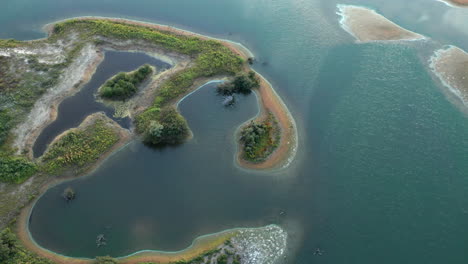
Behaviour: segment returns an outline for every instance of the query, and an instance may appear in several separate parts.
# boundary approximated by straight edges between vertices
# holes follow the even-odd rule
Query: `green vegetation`
[[[18,184],[23,182],[35,173],[37,172],[37,168],[35,164],[30,162],[26,158],[20,157],[12,156],[0,153],[0,181],[8,183],[16,183]]]
[[[27,250],[22,246],[13,232],[8,228],[6,228],[0,232],[0,263],[5,264],[53,264],[49,260],[39,257]]]
[[[0,39],[0,48],[14,48],[20,46],[22,43],[23,42],[12,39]]]
[[[211,77],[217,75],[235,75],[241,72],[243,68],[244,61],[227,47],[223,46],[220,42],[212,40],[204,40],[197,37],[177,35],[170,32],[161,31],[147,27],[103,20],[86,20],[75,19],[62,22],[57,24],[54,29],[55,37],[57,37],[72,31],[79,31],[83,39],[96,39],[96,35],[108,38],[125,40],[142,41],[159,46],[167,50],[191,56],[194,60],[192,66],[173,75],[161,85],[156,95],[153,106],[139,114],[136,119],[136,123],[139,133],[144,134],[147,142],[158,145],[161,129],[160,124],[165,125],[161,123],[162,115],[172,112],[159,111],[169,106],[172,102],[188,92],[192,87],[197,79],[204,77]],[[147,131],[150,127],[153,131]],[[171,138],[170,142],[175,142]]]
[[[59,173],[66,169],[77,169],[77,173],[91,163],[95,162],[100,156],[111,148],[119,139],[119,135],[109,126],[102,120],[96,120],[95,123],[87,127],[83,130],[77,130],[69,132],[52,145],[44,156],[42,160],[45,165],[45,171],[49,173]]]
[[[259,80],[254,72],[250,71],[248,74],[244,73],[241,73],[235,76],[231,82],[227,82],[220,84],[217,88],[218,93],[225,95],[231,95],[235,93],[241,93],[246,94],[250,93],[252,89],[259,87]]]
[[[101,87],[100,91],[100,96],[110,99],[126,99],[134,95],[137,91],[139,85],[153,73],[152,68],[148,65],[143,65],[135,71],[131,73],[125,73],[121,72],[114,77],[109,80]]]
[[[97,259],[93,262],[96,264],[116,264],[118,263],[117,260],[109,256],[100,256],[95,258]]]
[[[264,160],[277,148],[279,141],[279,133],[277,124],[272,114],[269,114],[269,117],[265,121],[261,122],[257,122],[251,121],[250,124],[244,127],[241,132],[241,137],[240,139],[243,145],[243,155],[245,159],[254,162],[260,162]]]
[[[149,144],[154,145],[171,145],[178,144],[184,141],[189,134],[188,126],[186,120],[172,107],[168,107],[158,111],[154,111],[156,117],[152,118],[147,128],[139,128],[139,130],[144,130],[144,141]],[[146,121],[141,123],[146,124]]]

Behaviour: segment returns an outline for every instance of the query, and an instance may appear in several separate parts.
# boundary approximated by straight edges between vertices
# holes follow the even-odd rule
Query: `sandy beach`
[[[421,35],[405,29],[394,23],[388,19],[371,9],[363,7],[348,5],[337,5],[338,10],[337,14],[341,16],[340,23],[343,29],[356,38],[357,42],[363,43],[377,41],[412,41],[425,39],[425,37]]]

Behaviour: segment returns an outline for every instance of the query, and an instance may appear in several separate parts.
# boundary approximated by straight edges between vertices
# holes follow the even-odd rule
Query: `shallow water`
[[[268,78],[291,110],[299,128],[300,149],[297,158],[287,170],[273,174],[253,173],[239,169],[233,165],[234,156],[233,129],[256,113],[254,96],[247,97],[233,110],[224,109],[210,89],[202,89],[180,105],[196,137],[181,147],[155,151],[135,142],[113,156],[91,177],[74,181],[51,189],[39,201],[33,214],[31,232],[39,244],[61,253],[76,256],[114,255],[121,256],[139,249],[182,249],[196,236],[236,226],[257,226],[277,222],[289,232],[290,255],[286,263],[466,263],[468,228],[468,120],[427,69],[427,61],[434,50],[446,44],[454,44],[468,51],[466,24],[468,20],[467,9],[454,9],[434,0],[354,0],[335,1],[303,0],[233,0],[113,1],[7,0],[0,12],[0,36],[26,39],[43,36],[38,30],[43,24],[57,19],[81,15],[122,16],[168,24],[241,42],[253,51],[260,62],[253,67]],[[336,13],[336,3],[370,6],[401,26],[431,38],[429,42],[414,42],[404,45],[358,44],[340,27]],[[79,191],[76,203],[65,204],[59,197],[61,190],[70,184]],[[101,232],[109,236],[109,246],[96,249],[95,238]],[[323,248],[324,256],[314,256],[315,247]]]
[[[34,156],[38,157],[42,155],[52,140],[58,135],[71,128],[77,127],[88,115],[101,111],[125,128],[129,128],[132,121],[128,118],[114,118],[114,109],[106,106],[102,103],[96,101],[96,96],[98,88],[104,84],[108,79],[120,72],[127,72],[132,71],[145,64],[149,64],[155,66],[158,72],[170,68],[170,65],[166,63],[151,57],[143,53],[126,52],[110,51],[106,51],[103,63],[99,65],[90,81],[77,93],[73,96],[65,99],[58,107],[56,120],[46,127],[39,136],[35,142],[33,149]]]

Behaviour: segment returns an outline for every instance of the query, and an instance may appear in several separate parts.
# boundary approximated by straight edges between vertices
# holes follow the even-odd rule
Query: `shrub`
[[[9,156],[5,154],[0,154],[0,181],[10,183],[16,183],[18,184],[23,182],[37,172],[37,168],[35,164],[28,161],[26,158],[13,156]]]
[[[114,77],[109,80],[101,87],[100,92],[100,96],[110,99],[125,99],[130,97],[134,95],[137,91],[137,87],[153,72],[152,68],[148,65],[144,65],[139,68],[134,72],[130,73],[125,73],[121,72]]]
[[[234,78],[231,82],[226,82],[219,85],[218,85],[217,89],[218,93],[222,94],[223,95],[231,95],[234,93],[241,93],[246,94],[250,93],[252,89],[260,87],[259,86],[259,81],[255,73],[256,72],[251,71],[247,74],[243,73],[236,76]]]
[[[52,262],[37,256],[25,249],[18,241],[16,237],[12,231],[8,227],[0,232],[0,263],[5,264],[52,264]]]
[[[146,130],[144,138],[146,143],[153,145],[172,145],[182,143],[188,135],[189,131],[187,123],[185,119],[172,107],[167,107],[160,112],[156,120],[152,120],[150,124]]]

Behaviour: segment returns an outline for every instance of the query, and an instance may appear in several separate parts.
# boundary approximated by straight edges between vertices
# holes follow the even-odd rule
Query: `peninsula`
[[[18,208],[24,208],[18,221],[12,228],[28,249],[59,263],[95,263],[90,260],[63,258],[37,246],[30,236],[27,225],[34,200],[50,186],[66,179],[87,174],[118,148],[136,137],[152,145],[183,143],[190,135],[187,123],[178,111],[177,104],[182,98],[209,80],[220,79],[234,82],[240,76],[249,74],[258,83],[252,90],[257,96],[261,111],[251,122],[262,124],[274,124],[269,135],[274,137],[274,148],[268,148],[261,159],[245,159],[241,148],[237,155],[239,164],[243,167],[253,169],[276,169],[288,166],[294,157],[297,149],[297,130],[294,120],[286,106],[268,82],[259,74],[251,70],[249,63],[253,60],[251,53],[240,45],[227,41],[215,39],[171,27],[121,19],[85,17],[61,21],[47,26],[48,38],[31,41],[0,40],[0,176],[0,181],[7,185],[0,191],[0,199],[5,202],[0,211],[0,227],[4,227],[19,214]],[[58,136],[48,147],[44,155],[35,159],[32,154],[32,146],[44,128],[56,119],[58,106],[64,99],[77,93],[90,79],[103,59],[105,50],[134,51],[143,52],[169,62],[173,67],[158,74],[148,68],[140,69],[142,76],[137,78],[133,74],[122,74],[111,80],[101,91],[101,95],[106,95],[114,100],[128,99],[123,112],[132,119],[135,126],[135,130],[126,130],[101,113],[92,114],[77,128],[71,129]],[[191,246],[188,256],[186,251],[162,258],[160,253],[137,254],[121,263],[139,263],[143,261],[157,261],[163,263],[196,259],[209,262],[235,249],[226,243],[251,229],[244,229],[211,236],[196,243],[195,251]],[[242,253],[227,256],[233,264]],[[280,227],[273,227],[282,233],[281,239],[286,239]],[[115,80],[122,81],[122,85],[115,85]],[[141,85],[141,90],[136,93],[136,86]],[[2,234],[10,236],[6,228]]]
[[[343,29],[356,38],[357,42],[362,43],[377,41],[407,41],[422,40],[426,38],[421,35],[405,29],[403,28],[371,9],[364,7],[349,5],[337,5],[338,10],[337,14],[341,16],[340,23]]]

